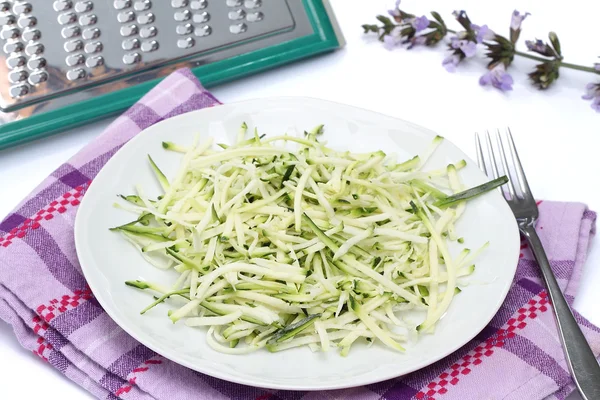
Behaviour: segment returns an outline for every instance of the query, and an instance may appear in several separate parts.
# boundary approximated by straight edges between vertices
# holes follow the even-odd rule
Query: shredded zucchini
[[[186,147],[165,141],[163,149],[184,154],[176,176],[169,180],[149,155],[150,167],[164,192],[156,199],[149,199],[138,186],[135,194],[121,196],[127,203],[117,205],[138,215],[134,221],[112,229],[134,244],[144,258],[158,269],[173,269],[181,275],[175,282],[126,281],[130,287],[154,292],[155,300],[140,313],[156,312],[154,307],[166,301],[175,308],[168,313],[173,324],[183,319],[188,327],[208,327],[207,340],[212,348],[228,354],[245,354],[264,348],[272,352],[303,346],[323,351],[337,348],[344,357],[355,342],[380,343],[399,352],[405,350],[401,343],[415,331],[431,333],[458,293],[457,280],[474,272],[474,259],[482,250],[464,250],[458,255],[450,255],[449,241],[461,244],[464,240],[456,234],[456,223],[464,211],[466,201],[505,183],[505,177],[464,191],[457,172],[467,164],[462,160],[442,170],[424,170],[424,164],[443,140],[439,135],[423,153],[399,164],[381,151],[366,154],[332,150],[319,140],[325,129],[322,125],[310,130],[303,139],[286,136],[263,138],[255,128],[253,137],[247,138],[248,125],[242,124],[235,144],[212,148],[212,140]],[[423,318],[419,324],[406,324],[402,314],[412,310],[422,311]]]

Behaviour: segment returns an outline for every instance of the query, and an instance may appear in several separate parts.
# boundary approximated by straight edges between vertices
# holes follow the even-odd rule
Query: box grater
[[[177,68],[190,67],[207,87],[303,58],[342,47],[343,39],[327,0],[30,0],[26,1],[0,1],[0,149],[38,138],[122,111],[136,101],[162,78]]]

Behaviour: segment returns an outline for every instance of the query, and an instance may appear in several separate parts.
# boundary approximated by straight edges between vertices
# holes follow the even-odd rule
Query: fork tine
[[[515,169],[517,177],[517,182],[523,194],[527,198],[533,198],[531,190],[529,186],[517,151],[510,128],[507,128],[507,134],[508,140],[510,145],[509,148]]]
[[[478,133],[475,133],[475,140],[477,155],[477,161],[480,168],[484,173],[487,177],[488,174],[483,155],[482,148],[480,140],[479,135]]]
[[[499,177],[499,173],[498,171],[497,164],[492,145],[491,139],[489,133],[489,131],[486,131],[486,141],[489,158],[491,161],[491,167],[493,180]]]
[[[513,175],[509,169],[508,165],[508,161],[504,149],[503,141],[500,134],[499,129],[496,134],[496,137],[498,148],[499,153],[501,160],[502,165],[504,172],[509,179],[509,181],[507,185],[508,191],[512,199],[516,199],[516,194],[515,187],[513,181],[515,180]]]

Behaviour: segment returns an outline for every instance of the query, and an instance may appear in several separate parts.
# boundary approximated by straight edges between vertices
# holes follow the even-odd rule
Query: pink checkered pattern
[[[39,357],[46,362],[48,362],[48,358],[53,348],[52,344],[51,344],[42,337],[41,336],[37,339],[37,344],[38,342],[39,346],[37,349],[33,350],[33,354],[37,355]]]
[[[41,222],[53,219],[56,214],[62,214],[66,212],[68,207],[74,207],[80,204],[80,199],[84,194],[91,181],[88,181],[85,185],[79,186],[72,190],[63,194],[61,198],[53,201],[47,207],[40,210],[33,216],[27,219],[20,225],[14,228],[6,235],[0,238],[0,246],[7,247],[13,243],[16,238],[22,239],[29,231],[39,229]]]
[[[527,319],[535,319],[539,313],[547,312],[549,301],[546,291],[542,291],[539,295],[532,298],[525,307],[520,308],[513,317],[509,319],[505,325],[483,343],[461,358],[460,362],[454,363],[449,369],[445,371],[435,380],[429,383],[423,390],[419,391],[415,397],[419,400],[435,400],[438,396],[443,395],[448,392],[448,385],[456,385],[459,383],[461,376],[470,374],[473,368],[481,364],[486,357],[491,357],[494,353],[494,348],[504,346],[506,340],[513,338],[516,330],[523,330],[527,325]]]
[[[39,323],[48,323],[57,316],[65,312],[78,306],[81,302],[89,300],[93,297],[92,293],[90,289],[83,290],[77,290],[71,295],[63,295],[61,299],[51,299],[48,304],[43,304],[37,307],[36,311],[40,317]],[[42,324],[38,329],[42,329]],[[37,330],[35,326],[33,330]],[[36,320],[37,317],[33,319]]]
[[[153,365],[162,364],[162,360],[157,356],[145,361],[142,365],[132,370],[132,371],[127,377],[127,382],[118,389],[114,394],[119,397],[131,391],[134,386],[139,375],[143,373],[148,371]]]

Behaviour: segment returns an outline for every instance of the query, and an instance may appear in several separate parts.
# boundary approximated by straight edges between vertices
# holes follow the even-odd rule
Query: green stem
[[[560,61],[559,64],[562,67],[568,68],[581,71],[595,73],[599,73],[593,67],[589,67]],[[544,62],[549,61],[549,59],[524,52],[519,51],[515,51],[515,55],[518,55],[522,57],[537,61]]]
[[[596,69],[592,67],[588,67],[574,64],[563,62],[561,60],[560,65],[562,67],[569,68],[577,70],[586,72],[590,72],[598,74],[599,73]]]
[[[599,74],[600,72],[595,69],[596,68],[585,66],[569,63],[562,61],[559,62],[560,67],[568,68],[580,71],[594,73]],[[515,51],[515,55],[516,55],[533,60],[543,62],[549,61],[549,59],[531,54],[526,52],[519,51]],[[446,32],[456,34],[457,32],[448,28]]]
[[[518,55],[522,57],[537,61],[544,62],[549,61],[549,59],[538,56],[524,52],[518,51],[515,50],[515,55]]]

